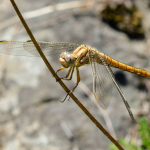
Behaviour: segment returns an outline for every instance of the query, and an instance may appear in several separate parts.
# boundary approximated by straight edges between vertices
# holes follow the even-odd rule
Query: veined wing
[[[0,41],[0,53],[6,54],[8,55],[21,56],[25,56],[34,57],[32,56],[40,57],[40,56],[34,45],[32,41],[27,42],[11,41]],[[56,43],[44,42],[38,41],[38,43],[42,50],[45,55],[50,57],[50,60],[56,61],[57,63],[60,56],[60,52],[61,53],[64,51],[70,52],[71,53],[80,45],[71,43]]]
[[[93,90],[95,97],[98,101],[99,105],[104,109],[108,109],[106,108],[108,107],[112,97],[112,85],[113,87],[112,81],[109,74],[105,68],[104,67],[104,66],[99,64],[96,60],[98,59],[98,55],[97,55],[96,51],[89,50],[89,60],[91,65],[93,76]]]
[[[112,71],[110,67],[108,65],[104,59],[98,52],[93,50],[89,50],[89,58],[93,74],[93,91],[95,96],[98,101],[98,102],[103,109],[106,109],[108,106],[111,100],[112,95],[112,91],[113,83],[114,83],[122,98],[129,113],[132,119],[134,120],[133,114],[132,113],[130,109],[130,107],[123,94],[119,86],[116,81]],[[100,59],[103,65],[101,65],[96,61],[99,59]]]

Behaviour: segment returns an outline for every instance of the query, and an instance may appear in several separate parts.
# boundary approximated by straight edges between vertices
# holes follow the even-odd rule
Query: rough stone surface
[[[94,150],[107,150],[110,142],[97,128],[91,121],[77,106],[72,99],[63,103],[59,102],[65,98],[66,94],[46,67],[41,58],[29,57],[19,57],[3,55],[0,55],[0,78],[1,82],[0,89],[0,138],[0,143],[1,149],[10,150],[67,150],[71,149]],[[83,11],[79,8],[52,13],[36,18],[28,19],[27,22],[31,28],[36,39],[40,41],[57,42],[67,42],[90,45],[119,61],[150,71],[149,66],[149,60],[146,42],[144,40],[140,41],[131,40],[123,33],[116,31],[100,20],[100,18],[95,15],[95,10],[87,10]],[[112,101],[109,107],[106,111],[109,115],[116,134],[118,139],[124,137],[128,134],[131,135],[131,130],[134,126],[123,103],[118,93],[114,90]],[[142,102],[146,99],[142,97],[142,93],[137,87],[139,82],[148,83],[148,79],[144,80],[136,75],[121,71],[117,69],[113,69],[114,73],[120,73],[124,75],[126,81],[126,85],[120,85],[122,90],[132,109],[135,119],[138,112],[142,111]],[[23,41],[30,40],[20,22],[17,23],[8,25],[8,27],[1,29],[0,36],[0,40],[14,40]],[[90,99],[82,89],[83,88],[79,86],[74,93],[75,95],[106,129],[106,124],[98,108]],[[46,0],[45,1],[35,0],[21,1],[15,0],[22,13],[42,8],[55,3],[70,2],[65,0],[58,1]],[[0,26],[6,20],[16,15],[9,1],[2,0],[0,20]],[[82,82],[88,86],[91,91],[93,89],[92,85],[93,83],[92,74],[90,66],[80,67]],[[74,87],[75,83],[71,81],[69,82],[65,82],[70,89]],[[71,131],[70,136],[67,136],[64,131],[64,126]],[[55,70],[59,68],[61,64],[51,62]],[[137,4],[142,9],[143,7],[138,0]],[[65,75],[66,71],[58,75],[62,76]]]

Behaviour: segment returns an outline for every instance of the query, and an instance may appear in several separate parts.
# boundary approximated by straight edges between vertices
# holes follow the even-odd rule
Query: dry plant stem
[[[14,1],[15,0],[10,0],[13,6],[21,21],[26,30],[34,44],[37,49],[37,50],[45,63],[48,68],[52,74],[56,79],[60,81],[58,81],[59,83],[63,88],[76,103],[84,112],[93,122],[110,140],[121,150],[124,150],[118,142],[105,130],[102,126],[90,113],[80,102],[71,92],[70,94],[70,91],[66,86],[59,78],[57,74],[55,72],[52,67],[49,63],[42,51],[37,43],[28,26],[22,16],[17,6]]]

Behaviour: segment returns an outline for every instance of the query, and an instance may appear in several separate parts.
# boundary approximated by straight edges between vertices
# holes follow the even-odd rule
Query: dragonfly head
[[[60,56],[59,61],[63,67],[67,68],[73,65],[74,65],[75,60],[71,54],[65,51],[66,52],[62,52]]]

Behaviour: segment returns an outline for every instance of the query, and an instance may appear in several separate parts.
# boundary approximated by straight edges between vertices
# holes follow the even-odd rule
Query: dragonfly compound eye
[[[72,55],[68,53],[69,54],[65,55],[65,60],[69,65],[73,65],[74,63],[74,59]]]
[[[65,50],[65,52],[62,52],[60,56],[62,58],[66,58],[64,57],[68,54]]]

